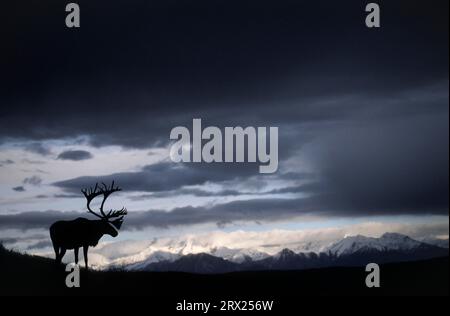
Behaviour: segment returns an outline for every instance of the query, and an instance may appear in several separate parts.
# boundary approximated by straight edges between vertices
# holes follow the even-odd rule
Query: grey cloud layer
[[[7,144],[10,139],[24,140],[23,149],[46,156],[52,152],[43,144],[50,139],[71,139],[86,135],[93,146],[116,144],[123,147],[144,148],[166,145],[172,128],[179,125],[190,126],[193,118],[200,117],[205,125],[226,126],[278,126],[280,130],[280,171],[290,162],[296,166],[306,162],[311,165],[314,178],[307,185],[281,189],[274,193],[304,193],[311,197],[302,200],[264,199],[220,205],[211,208],[178,208],[169,213],[161,211],[131,214],[127,221],[132,228],[141,225],[166,226],[206,222],[225,223],[238,220],[279,220],[306,214],[346,216],[417,214],[448,214],[449,187],[448,24],[448,1],[437,0],[430,5],[420,1],[382,1],[384,26],[378,30],[369,30],[363,25],[364,1],[348,1],[344,3],[289,1],[242,1],[236,2],[198,1],[182,4],[182,10],[173,2],[136,1],[134,11],[123,10],[125,3],[120,0],[113,3],[100,1],[89,5],[91,15],[84,16],[82,29],[68,34],[59,19],[30,4],[37,14],[35,18],[27,16],[27,24],[10,26],[0,60],[10,61],[2,70],[8,80],[1,89],[0,143]],[[184,188],[209,182],[225,184],[218,196],[239,195],[233,184],[257,176],[257,166],[248,164],[198,165],[178,165],[165,162],[145,167],[140,171],[65,179],[54,184],[71,195],[99,181],[110,182],[114,180],[128,192],[144,192],[152,196],[170,197],[179,194],[206,195],[203,191]],[[90,153],[70,151],[60,154],[60,159],[81,160],[91,158]],[[305,180],[295,173],[279,175],[279,180]],[[60,11],[60,2],[50,0],[48,6]],[[35,45],[36,31],[40,37],[40,46]],[[44,223],[35,217],[37,225]]]
[[[270,222],[287,220],[303,216],[311,216],[336,217],[348,216],[357,217],[362,215],[369,216],[392,215],[391,209],[387,207],[374,207],[361,212],[360,207],[349,203],[338,205],[339,197],[322,195],[308,198],[294,199],[271,199],[263,198],[219,204],[209,207],[191,207],[191,206],[176,208],[170,211],[154,210],[137,212],[139,211],[130,212],[126,219],[123,229],[127,230],[142,229],[149,227],[167,228],[177,226],[210,223],[222,226],[235,222]],[[70,220],[80,216],[89,217],[87,213],[71,212],[45,211],[47,212],[30,212],[7,215],[0,215],[0,229],[22,229],[47,228],[56,220]],[[431,215],[448,215],[448,210],[436,208],[425,211]],[[396,215],[412,215],[412,209],[400,209],[395,212]],[[420,214],[424,214],[422,208]]]
[[[99,177],[82,177],[63,181],[55,183],[55,185],[71,192],[79,192],[81,188],[92,186],[97,182],[111,183],[113,180],[127,191],[135,191],[154,192],[169,191],[179,189],[184,186],[205,184],[207,181],[214,182],[219,182],[256,175],[258,166],[254,164],[213,164],[209,165],[205,164],[194,164],[186,165],[169,162],[164,162],[144,167],[141,172],[134,172],[120,173]]]
[[[41,177],[37,176],[33,176],[26,178],[23,180],[23,184],[28,185],[33,185],[37,186],[41,184],[43,180],[42,179]]]
[[[9,159],[1,161],[0,162],[0,167],[11,165],[15,163],[13,160]]]
[[[70,220],[80,216],[88,215],[77,212],[44,211],[42,212],[35,211],[30,212],[25,212],[14,214],[0,215],[0,229],[20,229],[24,230],[35,229],[48,229],[52,223],[58,220]]]
[[[65,151],[61,153],[58,155],[58,159],[65,160],[79,161],[86,160],[93,158],[93,156],[90,152],[82,150],[68,150],[70,151]]]
[[[1,58],[9,62],[2,69],[6,79],[0,101],[4,106],[0,120],[0,141],[14,138],[42,140],[87,135],[95,145],[116,144],[132,147],[147,147],[167,140],[170,127],[189,124],[193,117],[201,117],[213,125],[282,125],[334,120],[345,117],[354,112],[372,110],[372,105],[364,106],[364,100],[399,98],[396,94],[444,82],[448,79],[448,2],[438,0],[429,6],[417,1],[382,1],[383,10],[391,13],[384,17],[387,27],[371,32],[361,22],[365,2],[331,3],[327,1],[305,3],[294,1],[254,1],[226,2],[201,0],[186,4],[140,1],[134,2],[132,11],[123,10],[128,4],[120,1],[113,4],[102,1],[87,4],[90,14],[84,16],[84,28],[70,35],[50,8],[59,10],[59,1],[48,1],[46,12],[30,3],[28,8],[37,14],[26,16],[27,25],[5,25],[9,31]],[[402,113],[418,110],[396,105],[383,114],[390,115],[400,109]],[[28,149],[48,155],[48,149],[35,142]],[[20,15],[6,24],[21,19],[22,10],[4,9],[15,13]],[[39,32],[40,46],[35,45],[36,32]],[[403,14],[405,6],[410,14]],[[349,96],[360,97],[353,100]]]
[[[30,152],[44,156],[48,156],[52,154],[51,150],[46,146],[40,142],[32,142],[30,143],[26,143],[23,147],[25,150]]]
[[[305,185],[273,190],[265,193],[303,193],[314,197],[297,203],[285,204],[293,209],[285,214],[293,216],[299,212],[313,212],[331,214],[338,216],[353,216],[379,214],[391,215],[404,214],[448,214],[449,188],[449,150],[448,117],[435,112],[428,115],[415,115],[401,118],[397,117],[381,121],[347,124],[338,123],[320,132],[316,138],[303,146],[297,157],[293,154],[292,158],[309,162],[315,171],[310,174],[296,173],[279,174],[273,178],[283,181],[306,181]],[[98,181],[110,182],[114,179],[130,192],[141,191],[152,193],[146,197],[168,197],[186,194],[198,196],[207,196],[205,191],[186,188],[184,186],[201,185],[208,182],[224,184],[224,190],[208,196],[220,196],[245,194],[245,192],[235,192],[232,185],[254,176],[260,184],[264,184],[265,176],[257,176],[256,166],[249,164],[210,164],[176,164],[168,162],[148,166],[139,172],[114,174],[104,177],[84,177],[59,182],[54,185],[75,192]],[[272,212],[278,213],[277,204],[271,204],[269,199],[262,207],[273,206]],[[261,219],[268,215],[262,212]]]

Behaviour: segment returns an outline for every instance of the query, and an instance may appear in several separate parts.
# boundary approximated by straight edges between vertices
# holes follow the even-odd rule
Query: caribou
[[[98,183],[92,188],[81,190],[87,201],[87,208],[89,213],[100,219],[98,220],[91,220],[84,218],[80,218],[70,221],[58,221],[51,225],[50,230],[50,235],[55,253],[57,263],[61,263],[62,259],[66,252],[66,250],[73,249],[75,257],[75,263],[78,264],[78,256],[79,248],[83,247],[84,258],[86,269],[88,268],[88,251],[89,247],[95,247],[103,235],[109,235],[113,237],[117,236],[122,225],[124,217],[128,213],[125,208],[118,210],[111,210],[105,213],[104,206],[106,201],[110,195],[121,190],[120,188],[115,186],[113,181],[110,187],[103,183],[100,186]],[[91,201],[100,196],[104,196],[100,205],[99,212],[96,212],[91,209]]]

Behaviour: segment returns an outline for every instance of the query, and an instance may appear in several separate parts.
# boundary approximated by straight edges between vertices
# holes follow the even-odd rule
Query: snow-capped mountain
[[[336,256],[339,256],[351,254],[361,250],[393,251],[398,250],[411,250],[424,244],[409,237],[401,234],[393,233],[385,233],[379,238],[366,237],[361,235],[347,237],[327,248],[326,251]]]
[[[129,258],[122,263],[136,260],[128,264],[123,264],[126,270],[168,271],[179,271],[199,273],[220,273],[247,270],[269,270],[274,269],[281,270],[315,268],[331,266],[357,266],[373,262],[380,263],[402,261],[410,261],[437,257],[448,256],[448,249],[443,248],[415,240],[407,236],[395,233],[387,233],[378,238],[369,237],[358,235],[345,238],[331,245],[320,252],[296,252],[291,249],[286,248],[272,255],[259,250],[250,248],[236,249],[225,247],[213,247],[206,243],[197,246],[191,241],[178,242],[156,248],[153,242],[146,251],[147,255],[144,260],[141,253],[139,257]]]
[[[247,248],[241,249],[233,249],[225,247],[215,247],[209,244],[196,244],[191,240],[186,241],[179,241],[163,244],[151,243],[137,253],[133,253],[128,255],[124,254],[120,257],[103,263],[103,268],[124,268],[127,270],[140,270],[153,263],[164,261],[172,262],[184,256],[204,253],[236,263],[241,263],[245,261],[257,261],[269,257],[270,255],[256,249]],[[101,249],[98,253],[108,253],[108,249]],[[107,246],[103,248],[109,248]]]
[[[147,266],[153,263],[166,261],[164,262],[172,262],[180,258],[182,256],[179,254],[161,251],[156,251],[152,253],[145,259],[145,260],[130,264],[125,267],[126,270],[133,271],[137,271],[145,269]]]
[[[127,256],[110,262],[107,266],[107,268],[123,268],[126,270],[135,271],[145,269],[149,264],[160,262],[172,262],[184,256],[195,254],[208,254],[235,263],[241,263],[247,261],[256,261],[261,260],[270,256],[269,254],[253,249],[232,249],[224,247],[214,248],[216,247],[206,247],[192,246],[192,244],[176,246],[171,245],[170,247],[156,248],[154,245],[150,246],[139,253],[135,255]]]
[[[173,272],[185,272],[203,274],[208,274],[223,273],[237,271],[238,264],[232,262],[219,257],[204,253],[198,254],[190,254],[183,256],[177,260],[172,262],[167,262],[165,261],[153,263],[146,266],[143,270],[147,271],[166,272],[170,271]]]
[[[264,252],[259,251],[255,249],[232,249],[224,247],[214,248],[208,253],[214,256],[222,258],[232,262],[239,263],[250,260],[255,261],[263,259],[269,257],[270,255]]]

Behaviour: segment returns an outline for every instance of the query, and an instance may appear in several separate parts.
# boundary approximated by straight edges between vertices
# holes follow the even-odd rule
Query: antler
[[[111,218],[124,216],[128,214],[127,211],[127,209],[123,207],[121,210],[110,210],[106,216],[107,219]]]
[[[100,187],[97,182],[94,188],[84,189],[81,190],[87,200],[87,207],[88,211],[94,215],[99,218],[108,220],[109,219],[115,217],[123,216],[127,214],[127,211],[124,207],[120,210],[110,210],[108,214],[104,214],[104,205],[107,199],[112,193],[117,192],[122,190],[117,186],[116,188],[114,185],[114,180],[111,185],[112,186],[108,186],[103,182]],[[100,207],[100,215],[91,209],[90,204],[95,198],[102,195],[103,195],[103,200]]]

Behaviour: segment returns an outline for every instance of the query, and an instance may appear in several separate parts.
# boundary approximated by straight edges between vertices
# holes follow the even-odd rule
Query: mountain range
[[[380,263],[413,261],[448,256],[448,240],[429,239],[420,241],[398,233],[386,233],[378,238],[368,237],[360,235],[347,237],[324,248],[317,252],[300,252],[287,248],[271,255],[257,249],[234,249],[223,247],[218,248],[212,247],[204,247],[202,252],[194,253],[185,252],[187,247],[177,248],[178,251],[149,251],[143,259],[142,254],[139,261],[129,263],[125,261],[109,265],[109,268],[115,269],[119,268],[128,271],[167,271],[209,274],[242,271],[285,270],[298,270],[342,266],[362,266],[371,262]]]

